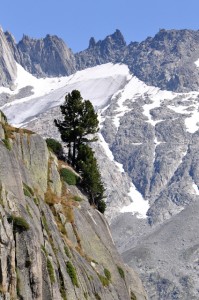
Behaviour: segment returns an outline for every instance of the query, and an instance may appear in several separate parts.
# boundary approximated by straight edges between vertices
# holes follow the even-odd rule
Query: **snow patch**
[[[156,88],[149,87],[148,97],[149,97],[152,102],[153,100],[153,102],[149,104],[145,104],[143,107],[144,111],[143,114],[148,118],[148,122],[153,126],[155,127],[156,124],[160,122],[162,122],[162,120],[158,120],[156,121],[152,120],[152,117],[150,113],[150,110],[157,108],[161,106],[161,103],[164,99],[171,100],[175,97],[175,94],[171,92],[167,91],[163,91]]]
[[[199,66],[199,59],[194,62],[198,68]]]
[[[168,108],[169,108],[176,112],[181,114],[188,115],[187,119],[186,117],[185,120],[185,125],[188,132],[192,133],[196,132],[199,128],[199,105],[198,103],[194,105],[192,105],[195,109],[192,111],[186,111],[187,107],[183,106],[177,106],[179,107],[173,106],[168,106]]]
[[[199,128],[199,111],[197,110],[198,111],[194,111],[192,114],[192,116],[185,119],[185,124],[188,132],[192,133],[196,132]]]
[[[193,182],[192,186],[194,190],[196,195],[199,195],[199,191],[198,186],[194,183]]]
[[[113,161],[118,168],[121,173],[124,173],[125,172],[122,164],[121,164],[114,160],[114,157],[110,149],[109,150],[108,142],[107,144],[104,138],[100,132],[98,135],[99,136],[98,140],[99,142],[102,146],[105,151],[106,156],[112,161]]]
[[[149,202],[142,197],[141,193],[137,191],[136,187],[132,184],[131,185],[130,190],[128,194],[130,196],[133,201],[130,205],[126,206],[123,207],[120,212],[123,213],[132,213],[132,214],[137,216],[137,218],[147,218],[147,216],[146,214],[150,206],[149,207]]]

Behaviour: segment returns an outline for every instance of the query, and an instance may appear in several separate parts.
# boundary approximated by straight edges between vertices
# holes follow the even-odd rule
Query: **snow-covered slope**
[[[127,66],[123,65],[113,65],[112,63],[85,70],[78,72],[73,75],[67,77],[38,79],[27,72],[19,65],[17,65],[18,71],[17,79],[15,83],[16,88],[13,92],[5,88],[1,88],[0,91],[15,96],[15,100],[2,106],[1,108],[8,117],[9,122],[17,126],[21,126],[28,121],[51,108],[58,106],[63,103],[65,95],[75,89],[79,89],[84,99],[90,99],[95,107],[101,107],[107,103],[112,95],[121,88],[125,86],[129,79],[129,71]],[[33,94],[27,97],[18,99],[18,95],[19,91],[27,86],[31,86]]]

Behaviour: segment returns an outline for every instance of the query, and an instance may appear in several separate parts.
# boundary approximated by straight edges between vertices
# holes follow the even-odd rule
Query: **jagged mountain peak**
[[[126,46],[126,43],[124,38],[120,30],[118,29],[116,29],[116,30],[113,34],[106,36],[104,40],[99,40],[97,43],[94,37],[91,37],[89,41],[89,45],[88,49],[91,49],[95,47],[95,46],[98,47],[102,45],[110,44],[114,44],[115,48],[116,46],[117,48]]]
[[[8,42],[16,43],[15,37],[13,36],[11,32],[7,31],[5,31],[4,34],[5,35]]]
[[[96,44],[95,38],[93,37],[91,37],[89,41],[89,48],[88,46],[89,49],[94,47]]]
[[[67,46],[62,39],[55,35],[47,34],[45,38],[37,39],[33,39],[26,35],[24,35],[22,39],[18,44],[13,46],[13,43],[12,46],[16,61],[24,67],[28,71],[32,74],[38,77],[49,77],[64,76],[72,74],[76,71],[75,65],[75,61],[74,56],[72,52]]]
[[[126,46],[126,43],[124,38],[120,30],[116,29],[116,31],[112,34],[107,36],[104,41],[106,42],[110,42],[111,41],[117,44],[118,47],[121,47]]]

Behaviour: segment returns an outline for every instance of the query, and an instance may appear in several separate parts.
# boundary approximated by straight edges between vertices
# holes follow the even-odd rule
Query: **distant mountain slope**
[[[71,74],[76,71],[75,64],[75,60],[74,56],[72,52],[66,45],[62,39],[55,36],[48,35],[42,39],[33,39],[29,37],[24,35],[21,41],[17,45],[14,39],[10,33],[6,32],[5,35],[9,44],[13,54],[16,61],[24,67],[27,71],[36,76],[39,77],[66,76]]]
[[[108,35],[105,39],[96,42],[94,38],[90,39],[88,48],[78,53],[74,54],[66,45],[63,40],[55,36],[48,35],[44,38],[40,39],[33,39],[24,35],[21,41],[17,44],[11,34],[7,32],[1,34],[1,38],[4,44],[6,38],[11,49],[7,49],[7,55],[11,56],[29,72],[38,77],[49,77],[64,76],[72,74],[77,70],[81,70],[110,62],[115,63],[123,63],[127,64],[131,72],[146,84],[155,86],[164,89],[177,92],[187,92],[199,89],[199,71],[195,63],[199,57],[199,31],[187,30],[165,30],[161,29],[154,37],[150,37],[140,43],[136,42],[132,42],[127,45],[120,31],[116,30],[112,35]],[[14,77],[7,74],[5,83],[12,83]],[[3,63],[0,58],[0,69],[3,68]]]

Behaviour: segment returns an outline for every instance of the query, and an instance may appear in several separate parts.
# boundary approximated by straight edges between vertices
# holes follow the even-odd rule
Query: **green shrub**
[[[70,185],[76,185],[77,181],[77,177],[71,170],[64,168],[63,167],[60,171],[60,174],[64,181]]]
[[[23,187],[24,195],[30,198],[33,196],[34,196],[34,192],[33,191],[28,185],[23,182]]]
[[[98,274],[98,276],[103,286],[108,286],[109,284],[109,280],[107,279],[108,278],[102,275]]]
[[[47,251],[44,245],[41,245],[41,248],[47,258],[48,255]]]
[[[20,294],[21,292],[20,286],[21,288],[21,282],[19,274],[19,271],[17,267],[16,272],[16,288],[17,294],[19,297],[20,300],[21,296]]]
[[[123,280],[125,279],[125,274],[123,270],[120,266],[117,266],[118,271],[120,275]]]
[[[104,273],[106,277],[110,282],[111,280],[111,274],[109,270],[105,268],[104,271]]]
[[[69,250],[67,246],[64,246],[64,250],[66,255],[67,255],[68,258],[71,258],[71,255]]]
[[[5,114],[4,115],[3,111],[0,111],[0,113],[7,124],[7,118]]]
[[[45,215],[43,213],[43,216],[41,218],[43,226],[49,236],[50,232],[47,222]]]
[[[78,196],[73,196],[73,200],[79,202],[83,201],[82,200],[82,198]]]
[[[106,204],[104,200],[100,200],[97,204],[97,208],[103,215],[106,209]]]
[[[35,205],[39,206],[39,199],[35,197],[34,199],[33,197],[33,200],[35,204]]]
[[[30,227],[26,220],[24,218],[15,216],[16,215],[12,215],[8,216],[8,222],[11,223],[12,221],[14,230],[26,231],[30,229]]]
[[[2,139],[3,142],[7,149],[10,150],[12,149],[11,146],[9,139]]]
[[[32,216],[30,208],[28,204],[26,204],[26,210],[31,218],[33,218],[33,216]]]
[[[52,264],[49,258],[47,260],[47,268],[49,275],[51,283],[54,283],[55,282],[55,278],[54,271]]]
[[[63,154],[63,149],[61,143],[60,143],[56,140],[52,138],[47,138],[46,141],[48,147],[58,158],[62,158]]]
[[[77,278],[76,271],[74,267],[69,260],[66,264],[66,268],[68,275],[69,275],[74,286],[79,287],[79,286]]]

